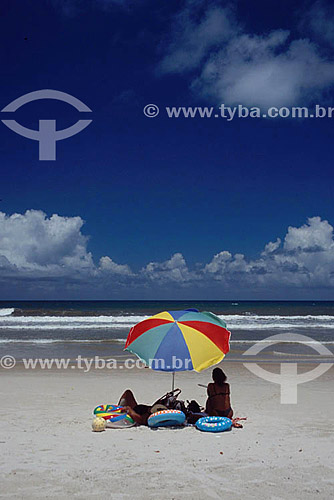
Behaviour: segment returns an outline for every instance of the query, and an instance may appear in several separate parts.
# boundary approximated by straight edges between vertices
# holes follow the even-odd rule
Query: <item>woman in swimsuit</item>
[[[212,373],[212,377],[214,382],[209,384],[207,388],[207,394],[208,396],[206,404],[206,413],[210,416],[222,416],[232,418],[233,412],[230,402],[230,387],[226,380],[227,378],[224,372],[219,368],[215,368]]]
[[[147,421],[151,413],[151,406],[140,404],[137,403],[131,390],[127,389],[122,395],[120,399],[118,404],[123,407],[123,411],[132,417],[135,422],[141,425],[147,425]]]
[[[123,407],[122,411],[128,414],[137,424],[142,425],[147,425],[148,419],[152,414],[158,411],[167,410],[167,407],[160,403],[159,404],[159,400],[152,405],[138,404],[131,390],[127,389],[122,395],[119,401],[118,405]]]

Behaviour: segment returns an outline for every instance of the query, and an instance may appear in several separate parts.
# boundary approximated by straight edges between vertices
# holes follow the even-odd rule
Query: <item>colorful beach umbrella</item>
[[[139,323],[130,330],[124,349],[135,354],[151,368],[155,370],[173,372],[189,370],[201,371],[222,361],[229,350],[229,343],[230,333],[226,328],[225,322],[211,312],[200,312],[195,309],[180,311],[161,312]]]

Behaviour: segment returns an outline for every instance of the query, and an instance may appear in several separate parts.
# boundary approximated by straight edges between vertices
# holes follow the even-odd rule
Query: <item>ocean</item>
[[[213,312],[226,321],[227,327],[231,332],[230,353],[226,356],[225,361],[239,359],[246,350],[257,342],[263,343],[263,355],[277,360],[282,356],[307,360],[318,354],[314,349],[315,342],[320,342],[333,353],[334,341],[334,301],[328,301],[206,301],[22,301],[0,302],[0,356],[11,355],[17,359],[28,358],[75,358],[79,355],[86,357],[98,356],[112,358],[129,354],[122,352],[129,329],[138,322],[153,314],[166,310],[177,310],[191,308]],[[278,345],[266,349],[267,338],[273,335],[286,333],[304,335],[308,337],[301,344],[288,339]]]

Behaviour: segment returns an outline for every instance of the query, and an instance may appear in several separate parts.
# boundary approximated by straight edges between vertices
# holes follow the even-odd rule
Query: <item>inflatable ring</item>
[[[106,421],[106,428],[120,429],[129,428],[137,425],[130,415],[124,414],[123,414],[121,419],[115,420],[115,418],[110,419]]]
[[[199,430],[207,432],[221,432],[225,431],[230,430],[232,424],[232,420],[226,417],[212,416],[210,417],[205,417],[201,418],[196,422],[196,426]]]
[[[181,425],[185,422],[186,416],[182,411],[176,410],[163,410],[153,413],[148,419],[148,426],[153,428],[161,426],[177,426]]]
[[[124,419],[125,415],[126,414],[122,413],[123,407],[109,404],[110,405],[100,405],[95,408],[93,412],[93,414],[106,420],[111,420],[111,419],[116,422],[116,421]]]

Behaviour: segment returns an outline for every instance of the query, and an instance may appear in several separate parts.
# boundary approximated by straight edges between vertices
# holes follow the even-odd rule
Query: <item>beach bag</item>
[[[197,413],[188,412],[187,417],[187,423],[192,425],[196,424],[197,420],[198,420],[203,417],[206,417],[207,415],[207,414],[203,412]]]
[[[178,388],[174,390],[167,393],[154,403],[155,405],[158,404],[164,405],[168,409],[178,410],[184,412],[182,413],[186,413],[186,411],[185,402],[177,399],[178,397],[181,393],[181,389]]]
[[[201,411],[201,408],[199,404],[194,400],[189,401],[191,402],[187,401],[188,405],[187,406],[187,412],[198,413],[202,412]]]
[[[180,389],[176,389],[167,393],[157,400],[154,404],[161,404],[167,407],[168,408],[172,409],[171,407],[175,402],[176,401],[178,396],[180,395],[181,391]]]
[[[187,401],[186,414],[187,418],[187,422],[190,424],[195,424],[199,418],[200,419],[207,414],[203,413],[203,408],[194,400],[189,401],[191,402]]]

